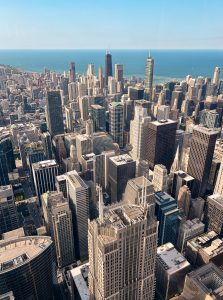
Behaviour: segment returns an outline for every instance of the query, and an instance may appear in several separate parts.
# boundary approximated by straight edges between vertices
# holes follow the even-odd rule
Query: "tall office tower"
[[[220,168],[218,174],[217,180],[215,185],[214,194],[221,194],[219,195],[223,196],[223,156],[222,158]]]
[[[214,231],[221,236],[223,236],[223,196],[218,194],[213,194],[215,195],[212,195],[207,198],[207,202],[205,216],[206,214],[205,220],[206,218],[206,224],[209,231]]]
[[[179,230],[178,238],[177,243],[177,249],[182,253],[184,252],[186,245],[187,241],[203,233],[204,233],[205,227],[204,223],[203,223],[197,218],[196,218],[192,220],[188,220],[185,222],[181,222],[181,224]]]
[[[126,155],[122,155],[111,157],[109,159],[109,182],[111,197],[111,201],[113,202],[120,201],[122,198],[122,194],[124,193],[126,185],[129,179],[130,179],[135,177],[136,169],[136,161],[133,160],[129,155],[125,154]]]
[[[41,134],[40,133],[41,140],[43,144],[44,153],[47,160],[52,159],[52,147],[51,138],[49,132],[45,132]]]
[[[141,105],[136,105],[135,108],[135,114],[134,118],[135,119],[130,122],[130,143],[132,147],[131,154],[132,158],[135,160],[145,160],[147,156],[148,142],[149,144],[148,135],[148,125],[151,120],[151,119],[147,114],[147,109],[142,107]]]
[[[116,94],[117,90],[116,89],[116,82],[114,77],[109,76],[108,79],[108,93],[111,95]]]
[[[216,141],[219,131],[210,129],[200,126],[195,126],[193,130],[192,140],[191,144],[189,157],[188,166],[187,170],[188,174],[194,177],[194,183],[192,193],[193,198],[199,196],[203,197],[205,194],[211,167],[215,146]]]
[[[183,299],[198,300],[220,300],[223,296],[223,292],[222,288],[223,284],[223,273],[214,263],[209,263],[193,271],[186,275],[186,277],[183,291],[180,297]]]
[[[13,151],[13,147],[11,139],[8,135],[1,135],[0,138],[0,152],[3,152],[5,154],[6,158],[7,168],[8,168],[8,172],[11,172],[16,168],[14,155]]]
[[[19,227],[18,221],[18,217],[15,202],[12,186],[11,185],[7,185],[5,186],[0,186],[0,236],[4,233],[15,229]]]
[[[65,106],[66,123],[66,127],[68,131],[73,132],[74,127],[73,124],[73,112],[72,108],[68,107]]]
[[[171,298],[183,291],[184,282],[186,274],[190,271],[191,267],[190,264],[182,254],[177,251],[171,243],[167,243],[157,248],[156,269],[156,291],[157,299],[161,299],[166,300]]]
[[[87,85],[84,83],[78,82],[78,97],[80,98],[86,96],[88,94],[87,91]]]
[[[181,209],[188,220],[190,210],[191,200],[191,192],[188,186],[184,185],[179,189],[178,200],[178,205],[179,209]]]
[[[88,243],[87,239],[88,235],[88,229],[89,207],[89,196],[88,187],[85,183],[80,177],[76,171],[72,171],[65,174],[66,178],[67,190],[70,208],[72,213],[73,227],[74,240],[75,256],[76,260],[85,260],[88,256]]]
[[[68,84],[68,93],[69,101],[73,101],[76,100],[78,92],[77,94],[77,84],[76,82],[72,82]]]
[[[186,185],[192,192],[193,185],[194,179],[194,178],[181,170],[174,172],[173,182],[171,194],[176,200],[178,198],[178,194],[181,187]]]
[[[89,101],[88,97],[81,97],[79,100],[79,107],[81,115],[81,119],[84,121],[88,120],[89,116]]]
[[[153,178],[152,183],[153,183],[155,192],[160,192],[158,191],[167,192],[168,183],[168,179],[167,170],[165,166],[158,164],[159,165],[155,165],[153,174]]]
[[[35,188],[36,194],[38,197],[40,202],[40,196],[44,193],[48,191],[52,191],[56,190],[55,185],[56,176],[58,175],[59,171],[59,166],[56,162],[55,160],[48,160],[44,161],[38,162],[32,165],[32,172]]]
[[[1,151],[0,154],[0,186],[4,186],[9,184],[8,168],[7,163],[6,155],[5,153]]]
[[[180,110],[181,108],[184,96],[182,91],[180,90],[174,90],[172,93],[171,100],[171,104],[170,106],[172,109],[175,103],[175,109],[179,109]],[[189,99],[191,100],[190,97]]]
[[[115,64],[115,80],[118,82],[123,82],[123,65],[121,64]]]
[[[153,82],[153,74],[154,64],[154,60],[150,55],[147,59],[146,64],[146,74],[145,85],[146,91],[149,95],[149,100],[152,100],[152,96]]]
[[[70,147],[70,167],[69,171],[74,170],[76,170],[78,173],[80,170],[80,165],[78,161],[77,152],[76,147],[72,144]]]
[[[212,83],[218,86],[220,77],[220,67],[216,67],[214,73],[212,82],[214,82]]]
[[[50,133],[52,137],[55,135],[59,134],[63,134],[64,132],[63,116],[61,99],[60,92],[58,91],[49,91],[47,94],[46,108],[47,120],[47,125]]]
[[[100,89],[103,90],[104,84],[103,74],[103,70],[102,67],[99,67],[98,70],[98,78],[100,85]]]
[[[86,135],[87,134],[83,135],[80,134],[76,136],[76,147],[78,160],[81,164],[82,159],[82,155],[88,154],[93,152],[93,143],[92,138]]]
[[[140,189],[136,203],[127,202],[122,202],[103,209],[102,199],[100,202],[100,209],[99,218],[90,222],[88,232],[89,256],[89,262],[90,266],[89,279],[90,299],[100,300],[105,299],[135,299],[133,300],[146,299],[150,300],[154,299],[155,261],[156,256],[157,234],[157,223],[154,214],[154,193],[152,193],[150,184],[146,189],[143,183],[143,176],[138,184]]]
[[[141,86],[136,86],[132,87],[128,87],[128,95],[130,100],[139,100],[144,99],[144,88]]]
[[[177,201],[168,194],[163,192],[156,192],[155,195],[156,204],[155,211],[156,216],[158,221],[159,221],[158,236],[159,245],[166,244],[164,243],[171,242],[174,246],[177,243],[178,231],[181,220],[180,212],[178,208],[177,207]]]
[[[95,132],[100,131],[106,131],[106,115],[105,108],[100,105],[94,104],[95,105],[91,105],[91,116],[93,121],[94,127]]]
[[[121,149],[124,145],[123,144],[123,140],[124,120],[124,106],[122,103],[118,102],[113,102],[109,104],[109,130],[110,134],[114,141],[114,142],[119,144],[119,145]]]
[[[45,224],[47,229],[48,234],[51,236],[54,242],[56,250],[57,262],[58,267],[62,268],[74,262],[74,243],[73,236],[72,215],[69,206],[68,200],[64,198],[62,192],[47,192],[42,195],[42,204]]]
[[[12,291],[16,300],[33,299],[38,299],[49,300],[53,299],[53,284],[56,277],[54,251],[54,246],[50,237],[44,236],[29,236],[27,237],[23,237],[5,240],[0,243],[0,263],[1,267],[0,272],[0,290],[2,294]]]
[[[169,120],[162,122],[155,121],[149,123],[148,141],[147,158],[150,166],[153,170],[156,164],[161,164],[165,166],[169,172],[174,159],[175,142],[177,125],[176,121]]]
[[[70,82],[75,82],[76,78],[75,65],[75,63],[73,62],[71,62],[70,69]]]
[[[104,75],[105,83],[106,87],[108,84],[108,77],[111,76],[112,76],[112,55],[108,52],[106,52],[105,59]]]
[[[89,76],[90,77],[94,75],[94,64],[88,64],[87,72],[87,76]]]
[[[162,105],[158,107],[157,112],[157,120],[159,121],[163,121],[161,120],[167,121],[169,119],[170,111],[170,107],[166,105]]]

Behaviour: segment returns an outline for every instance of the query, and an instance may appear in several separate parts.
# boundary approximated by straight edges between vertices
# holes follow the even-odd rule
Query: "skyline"
[[[189,1],[180,3],[176,0],[172,0],[167,2],[163,0],[155,1],[139,0],[137,7],[132,0],[128,1],[124,0],[121,3],[117,0],[105,3],[101,0],[96,3],[89,0],[83,2],[67,0],[65,4],[58,0],[54,1],[50,0],[46,1],[41,0],[37,3],[31,0],[28,6],[25,0],[15,3],[11,0],[1,3],[1,8],[2,16],[0,22],[0,27],[5,29],[0,32],[1,45],[1,49],[106,49],[223,49],[223,36],[217,32],[223,25],[223,21],[220,15],[221,8],[223,8],[223,4],[220,0],[216,0],[214,5],[206,0]],[[212,15],[216,16],[210,22],[206,22]]]

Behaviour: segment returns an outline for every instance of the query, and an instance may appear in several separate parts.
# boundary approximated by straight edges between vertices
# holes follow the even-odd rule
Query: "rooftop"
[[[211,294],[217,297],[213,299],[222,299],[223,297],[223,273],[217,266],[212,263],[209,263],[192,272],[187,275],[188,277],[193,278],[195,285],[200,287],[203,291],[209,295]]]
[[[158,121],[157,120],[150,123],[157,126],[162,126],[168,124],[176,124],[176,121],[174,121],[170,119],[166,120],[162,120]]]
[[[219,194],[214,194],[210,196],[209,195],[208,200],[210,199],[215,202],[215,204],[222,207],[223,205],[223,196]]]
[[[188,241],[187,244],[189,244],[195,248],[198,249],[200,249],[210,244],[212,240],[216,239],[218,235],[213,231],[209,231],[209,232],[201,234],[202,235],[197,236],[194,238]]]
[[[203,223],[197,218],[196,218],[192,220],[188,220],[184,223],[182,225],[184,229],[185,230],[189,230],[198,228],[203,227],[204,227],[204,223]]]
[[[72,277],[77,289],[81,300],[89,300],[90,296],[88,285],[88,279],[89,267],[89,263],[85,263],[87,264],[82,265],[71,270],[70,271]]]
[[[29,237],[23,237],[11,240],[4,240],[0,242],[0,274],[16,268],[22,265],[27,263],[39,255],[47,248],[53,243],[50,237],[31,236]]]
[[[55,160],[44,160],[46,161],[42,161],[35,163],[32,164],[33,169],[36,170],[46,168],[57,166],[58,166]]]
[[[215,135],[219,133],[219,130],[211,128],[208,128],[201,125],[195,125],[193,130],[194,130],[210,135]]]
[[[133,162],[135,161],[127,154],[123,154],[125,155],[121,155],[110,157],[109,159],[114,163],[117,165],[122,165]]]
[[[183,255],[174,248],[173,244],[169,243],[167,243],[157,248],[157,259],[163,266],[165,270],[166,271],[170,274],[172,274],[182,269],[186,268],[190,266],[190,264]]]
[[[23,227],[20,227],[20,228],[10,231],[7,232],[2,234],[3,240],[16,239],[14,238],[24,237],[25,235]]]

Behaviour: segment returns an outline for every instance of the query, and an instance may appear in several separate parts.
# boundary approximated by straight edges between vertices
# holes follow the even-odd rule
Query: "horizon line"
[[[125,50],[144,51],[172,51],[176,50],[181,51],[223,51],[223,48],[148,48],[110,48],[110,50]],[[0,51],[14,51],[23,50],[29,51],[33,50],[46,51],[65,51],[63,50],[69,51],[73,51],[78,50],[87,51],[92,50],[96,51],[101,50],[106,51],[106,48],[0,48]]]

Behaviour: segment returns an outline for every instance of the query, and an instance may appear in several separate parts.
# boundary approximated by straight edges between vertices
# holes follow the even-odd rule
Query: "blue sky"
[[[0,0],[0,49],[94,49],[103,48],[118,49],[122,48],[139,49],[199,49],[203,48],[210,49],[223,49],[223,0],[120,0],[29,0]]]

